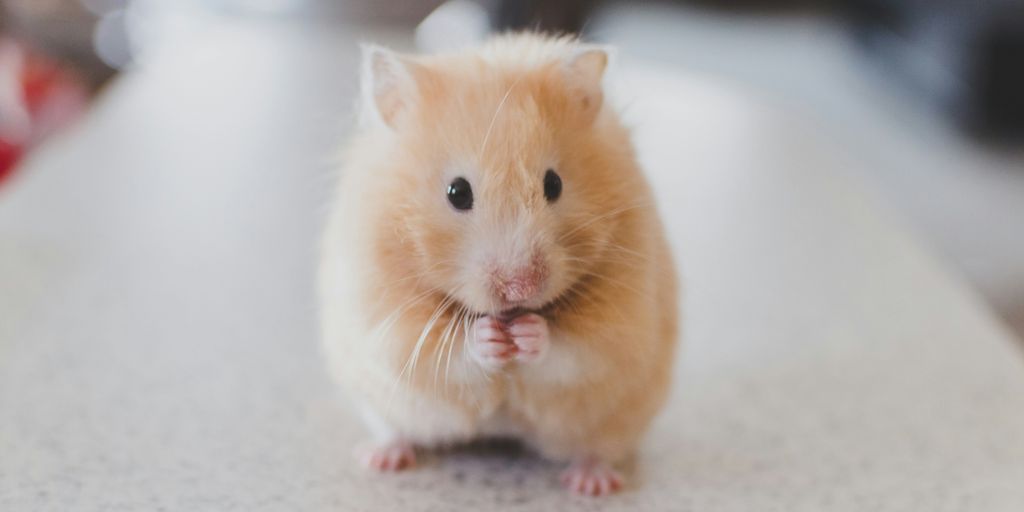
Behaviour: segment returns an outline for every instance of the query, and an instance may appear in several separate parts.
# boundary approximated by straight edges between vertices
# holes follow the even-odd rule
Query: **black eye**
[[[562,191],[562,182],[558,174],[553,169],[548,169],[545,174],[544,179],[544,196],[549,202],[553,202],[559,198]]]
[[[473,202],[473,195],[471,187],[468,181],[462,177],[458,177],[451,182],[447,189],[447,197],[452,206],[459,210],[468,210],[472,208]]]

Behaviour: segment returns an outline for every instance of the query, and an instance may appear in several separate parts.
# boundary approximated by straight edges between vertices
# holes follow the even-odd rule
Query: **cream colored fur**
[[[602,98],[601,77],[608,57],[603,50],[568,39],[522,34],[500,37],[483,47],[456,54],[419,57],[401,56],[373,47],[366,49],[365,123],[349,144],[323,242],[320,279],[323,341],[332,374],[365,413],[376,435],[431,446],[495,434],[516,435],[549,458],[595,457],[614,463],[630,453],[665,399],[677,336],[677,278],[650,189],[636,163],[628,132]],[[533,252],[539,251],[551,273],[543,292],[529,308],[546,317],[550,331],[550,349],[542,359],[489,372],[467,355],[467,328],[478,315],[500,312],[486,285],[486,264],[512,264]],[[471,211],[454,211],[445,198],[446,185],[456,176],[466,177],[473,186],[476,201]],[[563,196],[551,204],[543,199],[542,178],[547,168],[556,169],[564,182]]]

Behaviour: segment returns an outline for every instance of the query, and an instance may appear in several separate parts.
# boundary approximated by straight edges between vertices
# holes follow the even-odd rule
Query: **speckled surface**
[[[337,400],[317,353],[312,285],[315,240],[329,183],[327,158],[344,125],[354,82],[355,49],[349,36],[260,25],[213,29],[113,86],[84,124],[33,157],[18,178],[0,190],[0,511],[556,510],[791,511],[1024,511],[1024,361],[1008,334],[968,290],[841,172],[843,164],[811,128],[725,86],[657,71],[623,57],[614,81],[654,181],[687,282],[685,339],[674,394],[629,470],[631,485],[624,494],[599,502],[567,496],[556,486],[558,467],[506,447],[479,447],[426,457],[418,471],[383,477],[365,475],[349,458],[351,446],[362,438],[362,428]]]

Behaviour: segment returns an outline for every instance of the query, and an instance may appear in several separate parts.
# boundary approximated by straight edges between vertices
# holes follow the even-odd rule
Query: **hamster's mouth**
[[[473,319],[489,316],[505,321],[525,314],[532,313],[543,314],[553,303],[557,298],[538,307],[529,307],[524,305],[504,304],[496,304],[497,308],[491,309],[480,309],[472,307],[463,301],[450,294],[447,294],[445,300],[450,302],[453,309],[463,311],[466,316]]]
[[[457,309],[461,309],[470,318],[474,319],[486,316],[491,316],[503,320],[511,319],[529,313],[534,313],[543,316],[549,316],[564,308],[573,308],[574,302],[587,293],[588,289],[596,277],[592,274],[584,273],[573,280],[570,285],[562,289],[558,294],[541,304],[532,306],[511,304],[500,304],[494,309],[483,310],[472,307],[451,293],[447,293],[443,296]]]
[[[540,313],[546,308],[536,308],[514,307],[501,310],[496,313],[492,312],[483,312],[467,307],[460,302],[456,302],[457,305],[462,306],[464,310],[468,312],[468,316],[472,318],[480,318],[486,316],[491,316],[502,321],[506,321],[528,313]]]
[[[449,297],[456,306],[461,308],[468,313],[471,318],[478,318],[486,316],[491,316],[503,320],[508,320],[525,314],[532,313],[544,316],[572,301],[572,299],[580,294],[588,279],[584,278],[578,280],[564,290],[558,295],[538,306],[532,307],[517,305],[504,305],[496,312],[492,310],[488,311],[483,311],[470,307],[463,302],[449,295]]]
[[[499,320],[504,321],[510,320],[516,317],[532,312],[536,312],[537,311],[521,307],[515,307],[508,309],[504,310],[498,313],[496,316]]]

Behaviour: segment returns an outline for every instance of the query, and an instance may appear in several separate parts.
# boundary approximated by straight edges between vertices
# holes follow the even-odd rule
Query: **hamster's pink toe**
[[[545,355],[549,346],[549,332],[546,318],[531,312],[514,318],[508,322],[507,331],[517,350],[516,358],[521,362],[527,363],[539,360]]]
[[[365,447],[360,455],[363,463],[368,469],[380,472],[394,472],[412,468],[416,462],[415,451],[413,445],[407,442],[397,440]]]
[[[593,496],[605,496],[619,491],[623,485],[623,477],[606,463],[587,460],[573,464],[561,474],[561,483],[571,492],[578,495]]]
[[[487,369],[497,369],[503,366],[516,355],[516,347],[504,332],[502,324],[491,316],[484,316],[475,321],[471,330],[471,337],[468,349],[472,357]]]

